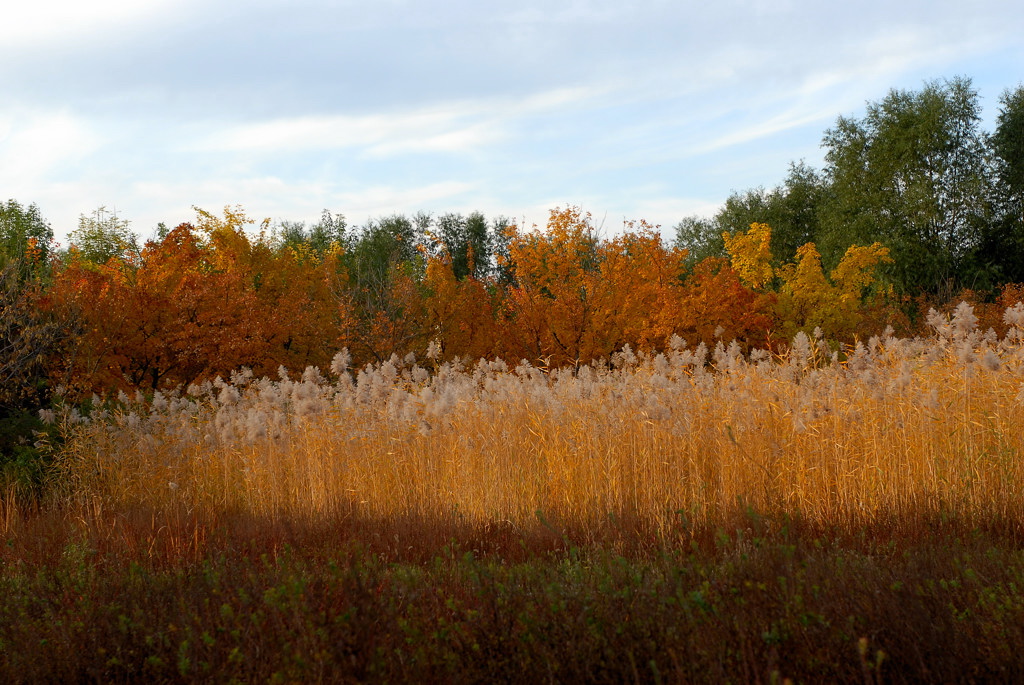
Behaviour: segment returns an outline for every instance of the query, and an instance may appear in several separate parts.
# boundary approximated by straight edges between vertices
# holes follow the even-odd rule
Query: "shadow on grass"
[[[405,516],[373,521],[350,512],[315,522],[224,513],[202,519],[185,510],[107,512],[96,505],[93,511],[41,507],[7,514],[0,581],[0,676],[6,681],[177,681],[662,682],[881,681],[1020,680],[1024,675],[1020,657],[1024,644],[1024,562],[1019,525],[1012,521],[962,521],[946,513],[902,513],[864,523],[814,527],[794,517],[762,515],[738,508],[713,527],[691,527],[681,515],[678,530],[662,531],[624,514],[583,522],[539,515],[528,525]]]

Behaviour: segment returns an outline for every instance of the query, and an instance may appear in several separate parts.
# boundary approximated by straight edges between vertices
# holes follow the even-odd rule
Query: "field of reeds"
[[[172,393],[104,398],[45,417],[55,426],[51,477],[44,492],[29,497],[12,482],[0,510],[3,607],[0,611],[0,672],[5,680],[328,681],[692,682],[1010,680],[1024,676],[1024,554],[1024,431],[1024,304],[1006,311],[1007,335],[978,330],[971,308],[964,304],[948,319],[933,313],[931,338],[880,337],[838,350],[819,337],[799,334],[785,353],[743,352],[734,344],[690,349],[678,338],[664,354],[633,353],[628,347],[599,363],[559,369],[493,361],[459,364],[410,357],[352,370],[343,351],[329,368],[258,379],[247,371]]]

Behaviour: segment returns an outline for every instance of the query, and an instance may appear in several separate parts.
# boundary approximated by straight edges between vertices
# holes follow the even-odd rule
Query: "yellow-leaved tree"
[[[850,246],[836,268],[827,277],[822,267],[821,256],[814,243],[807,243],[797,249],[794,261],[772,269],[770,248],[771,229],[767,224],[754,223],[746,233],[723,236],[733,267],[747,286],[757,289],[776,288],[775,312],[778,333],[788,339],[799,331],[810,332],[818,328],[826,338],[849,341],[858,333],[878,293],[871,290],[877,281],[876,270],[879,264],[891,262],[888,249],[877,242],[869,246]]]
[[[722,235],[726,249],[730,255],[730,261],[733,268],[745,285],[755,289],[762,289],[773,279],[773,270],[771,264],[772,257],[770,248],[771,238],[771,227],[763,223],[753,223],[746,233],[739,232],[734,236],[725,231]]]

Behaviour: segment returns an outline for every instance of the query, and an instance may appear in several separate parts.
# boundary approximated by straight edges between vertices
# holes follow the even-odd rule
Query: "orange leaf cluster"
[[[329,360],[318,338],[335,326],[330,294],[333,277],[333,260],[329,257],[317,264],[301,263],[294,254],[273,255],[265,244],[251,241],[242,229],[247,221],[241,213],[228,212],[222,221],[200,212],[200,225],[181,224],[160,242],[148,242],[137,265],[120,258],[98,265],[74,257],[56,273],[49,305],[76,313],[82,327],[72,354],[59,360],[54,372],[68,387],[86,392],[119,387],[151,387],[185,385],[245,366],[266,374],[283,365],[294,368],[310,364],[325,365]]]

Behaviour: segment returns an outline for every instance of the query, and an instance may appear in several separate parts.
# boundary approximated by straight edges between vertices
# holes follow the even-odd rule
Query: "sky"
[[[1000,93],[1024,81],[1024,6],[1019,0],[839,2],[796,0],[719,0],[713,3],[663,0],[445,0],[34,0],[6,6],[0,29],[0,198],[36,204],[62,242],[82,216],[104,205],[146,239],[161,221],[170,227],[195,218],[194,206],[213,212],[240,205],[251,218],[315,222],[324,208],[345,215],[351,226],[390,214],[473,212],[543,225],[553,207],[580,206],[606,235],[621,230],[625,220],[646,219],[669,235],[680,218],[712,215],[731,192],[780,184],[793,161],[823,166],[822,134],[840,115],[857,116],[893,88],[917,90],[930,80],[967,76],[979,92],[986,130],[993,130]]]

